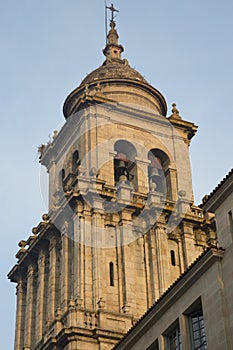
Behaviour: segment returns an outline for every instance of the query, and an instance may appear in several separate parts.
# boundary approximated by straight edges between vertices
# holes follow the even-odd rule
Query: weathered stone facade
[[[43,216],[43,220],[33,231],[33,235],[26,241],[20,241],[20,249],[17,254],[18,262],[9,274],[9,278],[17,284],[17,315],[15,343],[15,350],[63,349],[68,350],[107,350],[113,347],[136,321],[187,268],[207,246],[215,243],[214,223],[205,220],[202,209],[193,205],[193,199],[189,152],[189,144],[197,129],[196,125],[182,119],[174,104],[171,117],[166,117],[166,102],[162,95],[129,67],[127,61],[121,59],[122,48],[119,44],[115,24],[111,22],[111,28],[105,50],[106,60],[101,68],[86,78],[81,85],[69,95],[64,105],[64,113],[67,121],[51,143],[40,147],[41,154],[40,161],[49,171],[49,214]]]
[[[220,246],[207,249],[189,268],[144,315],[140,320],[114,348],[114,350],[139,350],[143,349],[152,350],[182,349],[189,350],[200,349],[223,350],[231,350],[233,346],[233,310],[232,306],[233,294],[233,184],[233,168],[209,196],[205,196],[202,206],[206,216],[211,220],[215,216],[217,231],[217,239]],[[169,334],[175,334],[173,341],[174,347],[170,347]],[[195,328],[192,328],[192,318],[195,322]],[[179,329],[179,336],[173,331]],[[180,346],[177,344],[180,338]]]

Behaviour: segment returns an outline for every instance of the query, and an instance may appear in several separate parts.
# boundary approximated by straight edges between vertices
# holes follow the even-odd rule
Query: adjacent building
[[[144,315],[120,342],[113,350],[143,350],[170,350],[177,349],[193,350],[198,349],[203,350],[207,349],[216,350],[229,350],[233,348],[233,336],[232,332],[233,326],[233,224],[232,216],[233,210],[233,168],[229,173],[213,191],[209,196],[205,196],[201,206],[211,221],[215,217],[209,213],[214,213],[216,218],[218,247],[210,247],[196,260]]]

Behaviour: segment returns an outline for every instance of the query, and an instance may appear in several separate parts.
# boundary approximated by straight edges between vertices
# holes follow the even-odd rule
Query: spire
[[[106,46],[103,52],[106,57],[105,65],[106,64],[115,63],[119,63],[119,61],[123,61],[121,59],[121,54],[124,50],[123,46],[118,43],[119,36],[116,30],[116,24],[114,20],[114,12],[119,12],[119,11],[115,9],[113,4],[112,3],[111,7],[105,7],[110,10],[111,10],[112,14],[110,22],[110,28],[109,32],[107,36],[107,41]]]

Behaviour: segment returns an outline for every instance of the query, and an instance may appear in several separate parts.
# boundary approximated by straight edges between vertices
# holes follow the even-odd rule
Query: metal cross
[[[111,21],[114,21],[115,15],[114,17],[114,12],[119,12],[119,10],[115,9],[113,4],[111,4],[111,7],[106,6],[107,9],[111,10],[112,14],[112,18]]]

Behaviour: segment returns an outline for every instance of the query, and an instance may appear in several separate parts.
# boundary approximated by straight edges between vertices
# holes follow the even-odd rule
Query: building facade
[[[208,349],[215,350],[229,350],[233,348],[233,301],[233,223],[232,219],[233,205],[233,169],[228,174],[209,196],[205,196],[201,205],[210,221],[216,218],[217,238],[222,247],[208,248],[171,287],[164,294],[147,312],[119,343],[115,346],[113,350],[153,350],[178,350],[182,349],[189,350],[204,350]]]
[[[197,130],[196,125],[181,118],[174,103],[171,116],[167,116],[166,101],[160,92],[149,84],[137,71],[131,68],[127,60],[122,58],[123,47],[119,44],[115,21],[111,20],[106,48],[102,51],[106,58],[103,65],[88,75],[82,82],[67,98],[64,104],[65,124],[59,132],[55,132],[52,142],[40,146],[40,163],[47,168],[49,175],[49,206],[48,214],[43,215],[42,222],[32,230],[32,236],[19,242],[20,249],[16,256],[18,261],[9,274],[10,280],[17,284],[17,308],[15,342],[15,350],[45,350],[52,349],[79,350],[107,350],[112,348],[141,316],[193,262],[208,247],[216,244],[214,223],[206,218],[202,209],[194,205],[189,154],[189,145]]]

